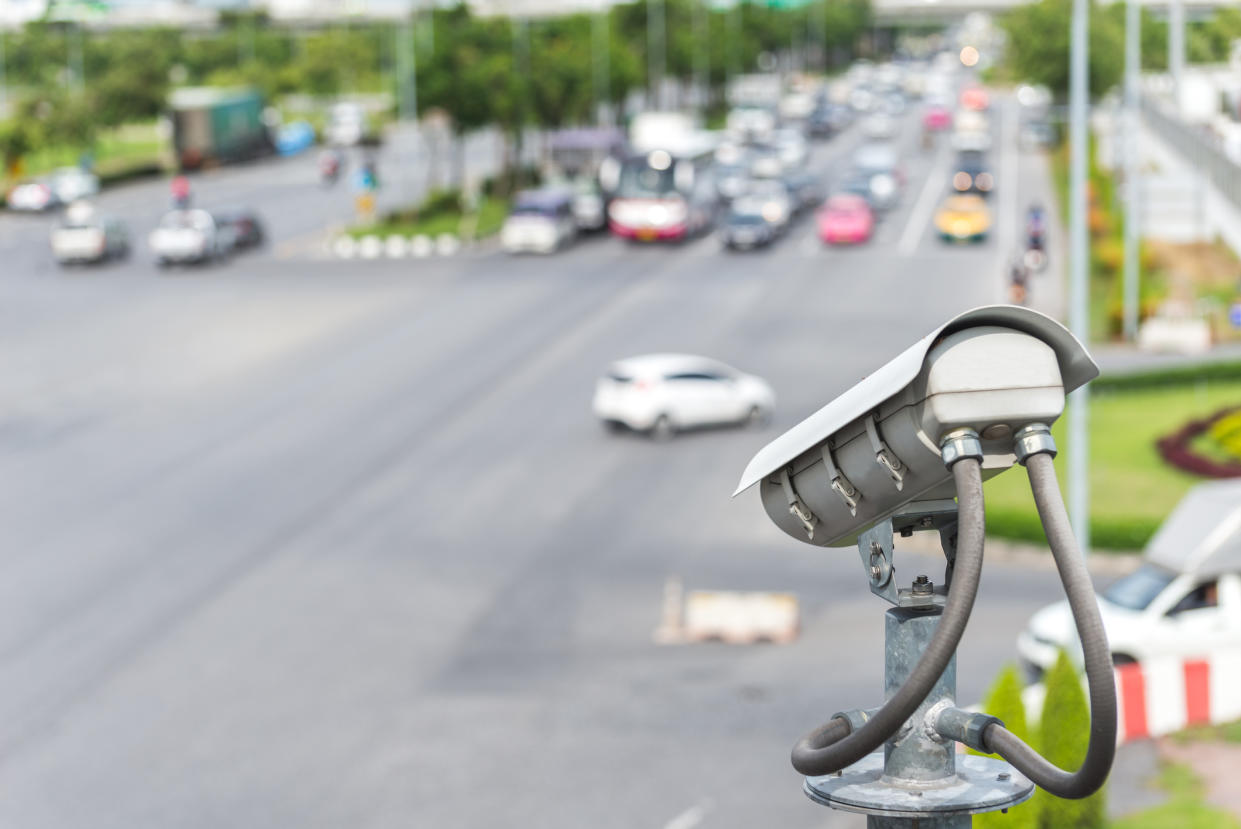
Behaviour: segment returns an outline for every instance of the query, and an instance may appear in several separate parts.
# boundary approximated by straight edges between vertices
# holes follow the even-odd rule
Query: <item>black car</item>
[[[772,242],[776,235],[775,228],[758,213],[752,212],[730,211],[723,222],[719,232],[725,246],[733,250],[743,250],[764,246]]]
[[[976,151],[966,151],[958,154],[951,181],[954,190],[959,193],[976,193],[985,197],[990,194],[994,186],[994,179],[984,154]]]
[[[240,209],[217,212],[213,214],[219,228],[230,235],[232,239],[232,246],[234,250],[242,250],[261,246],[265,241],[265,233],[262,223],[256,214],[249,210]]]
[[[795,212],[800,212],[818,205],[823,201],[824,193],[819,177],[805,172],[794,172],[785,175],[783,179],[793,200]]]
[[[854,168],[838,181],[833,189],[833,194],[851,194],[859,196],[865,199],[878,219],[887,206],[876,194],[872,185],[873,173]]]

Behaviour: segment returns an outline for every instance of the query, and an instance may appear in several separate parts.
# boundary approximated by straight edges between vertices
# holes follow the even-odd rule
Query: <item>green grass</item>
[[[1189,419],[1204,416],[1226,406],[1241,403],[1241,380],[1204,380],[1196,384],[1126,391],[1112,390],[1091,396],[1090,441],[1091,536],[1093,545],[1103,549],[1140,549],[1183,495],[1204,479],[1179,471],[1164,462],[1153,446],[1156,440],[1180,427]],[[989,533],[996,536],[1040,542],[1044,539],[1024,473],[1013,470],[988,481],[985,488]],[[1065,435],[1067,418],[1062,417],[1052,429],[1062,453],[1055,461],[1062,486],[1067,482],[1064,451],[1070,450]]]
[[[456,235],[464,235],[465,224],[463,214],[454,210],[442,210],[424,214],[415,219],[405,216],[388,216],[374,223],[353,226],[347,229],[347,234],[357,237],[373,234],[385,236],[394,234],[408,236],[422,234],[433,236],[445,233]],[[477,223],[474,233],[474,238],[482,238],[498,233],[508,213],[509,205],[508,200],[492,197],[484,197],[480,202]]]
[[[1241,822],[1229,813],[1206,804],[1202,802],[1202,783],[1188,766],[1165,763],[1158,782],[1159,787],[1168,792],[1170,798],[1166,803],[1108,823],[1109,829],[1241,829]]]
[[[1241,720],[1218,725],[1202,726],[1195,726],[1172,735],[1172,739],[1180,743],[1189,743],[1197,741],[1220,741],[1234,743],[1241,743]]]
[[[170,145],[168,140],[160,135],[156,122],[127,125],[99,133],[93,153],[95,171],[102,177],[119,174],[128,169],[141,166],[161,165],[169,161]],[[75,166],[83,154],[82,149],[60,146],[42,147],[24,158],[26,176],[36,176],[60,167]]]

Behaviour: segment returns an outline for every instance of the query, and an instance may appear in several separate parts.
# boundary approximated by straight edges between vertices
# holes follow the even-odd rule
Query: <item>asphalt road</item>
[[[0,419],[0,527],[0,826],[37,827],[648,827],[858,826],[858,819],[810,804],[786,758],[795,738],[837,710],[881,702],[883,603],[869,594],[854,551],[824,551],[791,541],[769,524],[754,493],[728,497],[751,454],[954,312],[999,299],[1019,205],[1031,197],[998,179],[999,240],[972,247],[944,247],[926,227],[949,165],[948,151],[920,152],[912,117],[906,126],[908,193],[869,247],[823,250],[806,220],[770,251],[728,256],[711,237],[675,247],[641,247],[593,238],[551,259],[507,257],[484,250],[446,259],[358,262],[322,260],[290,243],[340,218],[300,160],[214,173],[221,197],[248,199],[269,218],[277,243],[222,266],[157,273],[140,250],[129,263],[61,272],[49,264],[45,220],[0,216],[0,372],[6,392]],[[593,379],[613,359],[660,349],[705,353],[767,377],[779,394],[777,418],[766,429],[699,432],[662,444],[604,433],[588,411]],[[802,600],[803,634],[791,646],[653,645],[665,580],[675,574],[690,588],[794,590]],[[975,701],[1013,652],[1014,637],[1032,611],[1060,594],[1053,574],[992,563],[959,657],[960,698]],[[139,224],[160,214],[162,194],[144,184],[110,193],[104,201]],[[833,176],[859,138],[846,134],[816,151],[815,168]],[[1040,160],[1007,148],[998,165],[1041,187]],[[897,552],[900,573],[942,573],[935,558]]]

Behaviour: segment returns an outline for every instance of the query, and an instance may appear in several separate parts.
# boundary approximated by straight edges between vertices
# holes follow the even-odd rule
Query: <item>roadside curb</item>
[[[407,237],[399,234],[384,236],[373,234],[358,237],[342,234],[330,240],[327,245],[328,252],[332,258],[351,260],[403,259],[407,258],[424,259],[435,257],[447,258],[459,255],[465,247],[457,236],[450,234],[441,234],[434,237],[422,234]]]

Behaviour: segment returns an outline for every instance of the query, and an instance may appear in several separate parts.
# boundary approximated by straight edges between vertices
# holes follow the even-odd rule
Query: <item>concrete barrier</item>
[[[1211,655],[1185,659],[1177,658],[1153,659],[1141,664],[1118,665],[1114,671],[1118,702],[1118,743],[1170,734],[1192,726],[1219,724],[1241,719],[1241,651],[1222,651]],[[1022,694],[1029,721],[1036,722],[1041,715],[1045,693],[1042,683],[1026,687]]]

